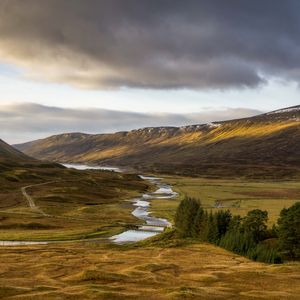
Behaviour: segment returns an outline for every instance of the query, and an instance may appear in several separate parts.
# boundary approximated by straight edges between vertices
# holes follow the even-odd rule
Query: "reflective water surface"
[[[157,186],[157,190],[152,193],[148,193],[143,195],[139,198],[133,200],[135,208],[132,213],[136,217],[144,221],[146,225],[142,225],[136,230],[128,230],[120,234],[111,237],[111,240],[116,243],[126,243],[139,241],[153,236],[163,231],[166,227],[170,227],[171,223],[167,220],[162,218],[158,218],[152,215],[149,209],[151,205],[151,201],[155,201],[157,199],[172,199],[178,196],[178,194],[172,190],[172,187],[162,182],[160,178],[141,176],[140,177],[145,180],[149,180]]]

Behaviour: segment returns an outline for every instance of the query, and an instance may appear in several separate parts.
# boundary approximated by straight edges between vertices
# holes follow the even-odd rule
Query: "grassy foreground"
[[[270,265],[253,262],[243,257],[237,256],[222,249],[208,244],[193,244],[170,248],[164,248],[157,246],[151,246],[124,248],[92,244],[75,243],[66,245],[31,246],[12,248],[0,248],[0,299],[136,299],[243,299],[299,299],[300,291],[300,263],[278,265]]]

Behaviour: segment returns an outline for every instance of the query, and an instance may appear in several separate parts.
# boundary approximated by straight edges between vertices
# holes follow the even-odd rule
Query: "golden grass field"
[[[72,243],[74,244],[38,246],[25,246],[14,248],[5,247],[0,248],[0,299],[34,299],[38,300],[57,299],[201,299],[240,299],[293,300],[300,299],[300,263],[294,263],[279,265],[270,265],[254,262],[211,245],[205,244],[194,244],[172,248],[150,247],[133,247],[129,249],[89,243]]]

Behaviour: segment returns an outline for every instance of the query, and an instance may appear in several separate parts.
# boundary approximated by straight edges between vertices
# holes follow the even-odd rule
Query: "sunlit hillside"
[[[279,177],[295,175],[299,174],[300,152],[300,112],[299,106],[250,118],[199,125],[180,127],[153,127],[112,134],[104,134],[92,135],[77,133],[59,135],[15,146],[21,151],[36,158],[62,162],[81,162],[124,166],[147,170],[170,173],[207,175],[216,176],[220,175],[225,176],[245,175],[250,176],[272,176]]]

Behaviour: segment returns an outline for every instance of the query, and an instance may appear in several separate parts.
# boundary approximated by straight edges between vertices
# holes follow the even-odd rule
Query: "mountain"
[[[37,160],[33,158],[26,155],[8,144],[2,140],[0,138],[0,182],[2,177],[2,172],[10,171],[21,166],[23,167],[30,166],[35,166],[40,164],[41,163]]]
[[[300,174],[300,106],[294,106],[249,118],[180,127],[153,127],[111,134],[98,134],[94,135],[79,133],[72,133],[57,135],[27,143],[15,145],[16,148],[33,157],[40,159],[45,159],[58,162],[73,162],[124,166],[142,170],[176,174],[210,176],[285,177]]]
[[[56,163],[51,162],[47,161],[42,161],[31,157],[23,153],[0,139],[0,179],[2,178],[3,172],[18,170],[22,169],[24,172],[25,168],[28,172],[40,172],[40,170],[51,169],[55,169],[59,170],[63,168],[62,166]]]
[[[28,156],[11,146],[0,139],[0,163],[10,164],[13,163],[20,163],[31,162],[36,161],[36,160]]]

